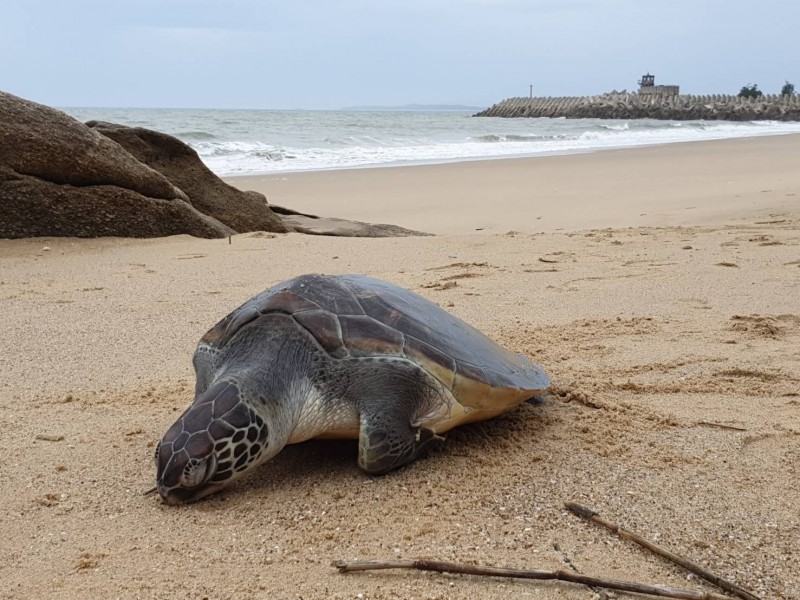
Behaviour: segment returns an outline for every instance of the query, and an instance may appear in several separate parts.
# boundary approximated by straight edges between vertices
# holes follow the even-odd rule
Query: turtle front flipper
[[[360,424],[358,466],[369,474],[381,474],[409,463],[441,445],[445,438],[437,435],[434,430],[420,425],[419,419],[444,400],[433,378],[417,365],[405,359],[385,360],[376,363],[372,361],[360,365],[348,391],[358,411]]]
[[[426,427],[414,426],[406,420],[399,419],[371,418],[362,414],[360,428],[358,465],[365,472],[376,475],[385,473],[411,462],[437,448],[444,442],[444,438],[435,434],[434,430]]]

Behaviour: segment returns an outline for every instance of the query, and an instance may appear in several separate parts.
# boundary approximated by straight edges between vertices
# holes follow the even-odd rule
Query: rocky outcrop
[[[271,209],[264,195],[251,191],[241,191],[225,183],[205,166],[195,151],[176,138],[150,130],[94,121],[84,124],[54,109],[0,91],[0,238],[51,236],[96,237],[100,236],[151,237],[186,234],[198,237],[215,238],[254,231],[307,233],[321,235],[379,237],[425,234],[390,225],[376,225],[339,219],[325,219],[284,209],[280,216]]]
[[[228,185],[207,168],[195,151],[185,143],[171,136],[151,130],[95,121],[85,124],[118,143],[139,161],[163,175],[187,195],[192,205],[201,212],[214,218],[238,232],[245,232],[259,230],[273,232],[287,232],[292,230],[270,208],[265,196],[254,191],[244,192]]]
[[[727,95],[710,95],[706,96],[622,93],[610,93],[597,96],[579,97],[509,98],[475,115],[491,117],[526,117],[628,119],[646,118],[672,120],[717,120],[746,121],[759,120],[800,121],[800,95],[785,96],[767,95],[754,99],[743,98]]]
[[[232,229],[195,209],[186,195],[163,175],[139,161],[117,143],[61,112],[0,91],[0,237],[12,238],[50,235],[90,237],[101,236],[151,237],[184,233],[200,237],[224,237],[233,233]]]

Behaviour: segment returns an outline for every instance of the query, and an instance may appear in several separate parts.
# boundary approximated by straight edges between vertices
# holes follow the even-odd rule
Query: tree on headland
[[[763,96],[763,91],[759,90],[757,84],[743,86],[738,94],[738,97],[749,98],[757,98]]]
[[[790,83],[791,82],[786,81],[781,90],[781,96],[793,96],[795,93],[795,88],[794,84]]]

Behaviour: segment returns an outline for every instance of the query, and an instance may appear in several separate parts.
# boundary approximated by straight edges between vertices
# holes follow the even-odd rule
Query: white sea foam
[[[407,140],[352,140],[351,145],[332,147],[289,148],[256,142],[248,143],[212,143],[192,144],[211,169],[222,175],[246,174],[279,171],[293,171],[427,163],[571,153],[614,148],[787,133],[791,131],[800,132],[800,124],[794,127],[785,123],[731,124],[718,124],[696,123],[692,126],[681,124],[648,129],[632,129],[625,123],[617,126],[600,125],[601,130],[591,130],[569,135],[546,135],[490,134],[467,138],[462,141],[432,141],[426,142]]]
[[[76,118],[107,120],[129,125],[146,127],[174,135],[192,146],[208,166],[218,175],[241,175],[274,172],[428,163],[580,152],[602,149],[800,132],[800,123],[758,122],[624,120],[574,119],[519,119],[473,118],[462,112],[410,112],[205,110],[145,109],[68,109]]]

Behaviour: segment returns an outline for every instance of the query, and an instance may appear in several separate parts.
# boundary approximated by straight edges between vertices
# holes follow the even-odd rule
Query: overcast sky
[[[485,107],[509,96],[527,95],[531,83],[536,95],[581,95],[636,88],[636,82],[646,71],[656,74],[656,83],[679,84],[685,93],[736,93],[743,84],[756,83],[767,93],[777,93],[785,80],[795,82],[800,91],[800,0],[782,0],[378,0],[3,0],[0,15],[0,89],[52,106],[259,108],[333,109],[351,105],[383,105],[460,103]]]

